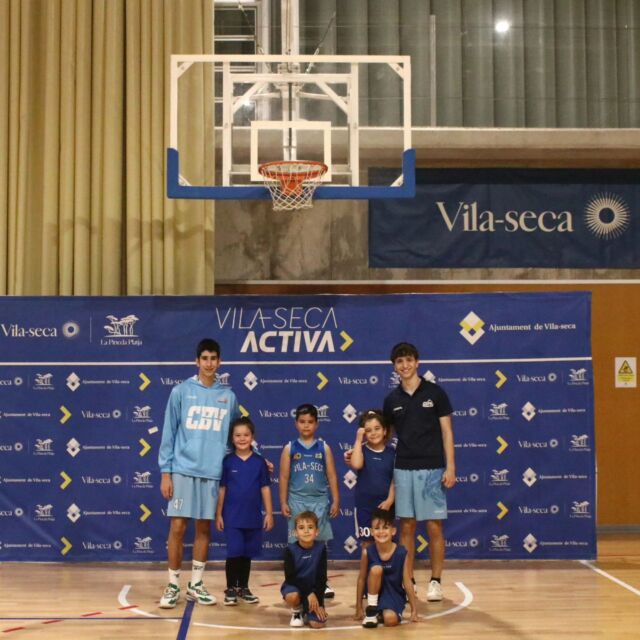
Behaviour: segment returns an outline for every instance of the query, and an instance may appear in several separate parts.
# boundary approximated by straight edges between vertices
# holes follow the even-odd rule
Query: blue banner
[[[448,267],[457,268],[507,268],[528,267],[553,268],[640,268],[640,173],[636,170],[520,170],[490,169],[468,170],[417,170],[416,199],[372,200],[369,207],[369,263],[371,267],[390,268]],[[377,170],[371,174],[374,181],[391,178],[384,170]]]
[[[278,501],[277,468],[282,447],[297,435],[292,414],[298,404],[311,401],[319,408],[319,433],[334,450],[341,493],[341,514],[333,523],[332,559],[357,558],[353,519],[355,475],[344,463],[343,454],[353,443],[359,413],[381,404],[398,380],[388,359],[391,346],[402,339],[416,343],[421,354],[420,374],[442,385],[452,401],[458,483],[448,494],[447,555],[454,558],[595,558],[595,463],[589,293],[541,294],[334,296],[256,296],[96,298],[4,298],[0,323],[0,560],[165,560],[168,522],[160,493],[157,457],[165,406],[172,387],[195,372],[195,345],[204,336],[216,337],[222,345],[221,383],[232,386],[244,411],[254,420],[262,453],[277,465],[273,488],[276,527],[264,539],[263,558],[280,558],[287,539]],[[214,532],[210,558],[225,558],[224,537]],[[422,557],[427,553],[423,528],[416,543]]]

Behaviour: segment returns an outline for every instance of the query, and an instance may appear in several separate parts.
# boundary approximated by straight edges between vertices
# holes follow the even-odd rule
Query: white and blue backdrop
[[[163,560],[168,523],[159,489],[157,458],[165,406],[171,387],[195,372],[194,347],[203,336],[217,337],[222,346],[221,382],[233,387],[245,412],[255,421],[262,453],[277,464],[282,446],[296,435],[291,411],[301,402],[314,402],[320,413],[319,435],[332,446],[337,462],[342,504],[341,516],[333,521],[335,538],[329,551],[333,558],[357,558],[353,529],[353,475],[341,456],[353,441],[359,412],[380,405],[397,381],[388,358],[391,346],[402,339],[416,343],[422,355],[420,373],[444,386],[453,403],[458,483],[449,495],[449,518],[446,528],[449,558],[595,558],[595,459],[589,293],[532,294],[337,296],[254,296],[99,298],[4,298],[0,319],[0,560]],[[280,558],[287,536],[279,509],[276,479],[273,489],[277,526],[264,540],[264,559]],[[225,557],[223,537],[215,533],[210,557]],[[416,541],[422,556],[428,553],[423,530]]]

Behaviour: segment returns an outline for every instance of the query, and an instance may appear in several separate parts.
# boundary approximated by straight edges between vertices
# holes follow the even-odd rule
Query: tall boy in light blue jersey
[[[307,511],[315,513],[318,518],[318,541],[330,541],[333,537],[329,517],[334,518],[339,514],[339,493],[334,458],[330,448],[324,441],[314,438],[318,425],[317,408],[312,404],[304,404],[297,407],[295,426],[299,433],[299,438],[288,443],[283,449],[280,461],[279,494],[282,514],[289,519],[288,526],[288,542],[292,543],[296,541],[295,526],[295,515]],[[335,595],[332,589],[328,586],[324,596],[330,598]],[[331,504],[329,504],[329,492],[331,496]]]
[[[159,454],[159,466],[162,474],[161,493],[169,502],[167,514],[171,519],[168,541],[169,582],[160,601],[160,608],[174,608],[180,597],[179,577],[183,554],[183,539],[189,519],[195,519],[192,574],[185,597],[204,605],[216,604],[216,598],[209,594],[203,583],[203,574],[207,558],[211,523],[215,515],[223,459],[226,451],[230,423],[240,416],[237,399],[232,390],[221,385],[215,377],[220,364],[220,346],[216,341],[206,338],[198,343],[196,363],[199,372],[172,389],[167,405]]]

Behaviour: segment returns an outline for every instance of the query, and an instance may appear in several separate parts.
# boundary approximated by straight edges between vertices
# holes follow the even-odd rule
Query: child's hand
[[[387,499],[378,504],[378,508],[388,511],[394,503],[394,501],[392,500]]]
[[[291,511],[288,504],[284,503],[281,507],[281,509],[282,515],[288,518],[291,517]]]
[[[339,516],[339,500],[335,500],[331,505],[330,510],[330,517],[333,518],[337,517],[338,514]]]
[[[161,480],[161,486],[160,488],[162,496],[167,500],[170,500],[173,496],[173,484],[171,475],[163,473]]]
[[[355,621],[361,622],[363,620],[364,614],[361,604],[360,606],[356,606],[355,611],[355,613],[353,619]]]
[[[275,468],[273,462],[268,459],[265,458],[265,461],[269,474],[272,474]]]
[[[361,427],[357,429],[356,434],[356,443],[361,443],[366,440],[365,439],[365,429]]]
[[[346,450],[343,455],[344,460],[347,465],[351,462],[350,461],[352,454],[352,450],[350,449],[348,450]]]
[[[410,618],[410,622],[414,623],[419,621],[418,616],[417,610],[413,609],[411,611]]]
[[[452,488],[456,483],[455,469],[450,469],[452,468],[447,467],[443,473],[442,482],[445,488]]]
[[[221,514],[216,516],[215,525],[217,530],[220,532],[224,531],[224,523],[222,515]]]
[[[265,531],[271,531],[274,525],[274,522],[272,514],[265,514],[263,523],[263,527]]]
[[[309,611],[315,613],[319,620],[323,622],[329,617],[325,610],[324,607],[320,606],[319,602],[315,593],[311,593],[308,598]]]

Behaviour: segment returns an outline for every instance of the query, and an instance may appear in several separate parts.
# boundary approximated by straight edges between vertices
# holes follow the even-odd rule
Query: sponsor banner
[[[638,268],[640,264],[640,228],[636,215],[640,208],[640,173],[635,170],[511,170],[497,169],[463,170],[432,169],[417,171],[416,197],[411,200],[371,200],[369,208],[369,266],[382,268],[403,267],[503,268],[522,267],[561,268]],[[385,170],[376,170],[373,180],[390,177]]]
[[[413,341],[421,352],[420,376],[444,387],[453,403],[458,483],[448,495],[447,555],[456,558],[591,558],[595,556],[595,449],[593,419],[593,379],[590,348],[590,299],[587,293],[538,294],[434,295],[139,298],[7,298],[0,320],[11,329],[0,334],[0,560],[76,561],[99,560],[162,560],[166,558],[166,503],[161,497],[157,457],[166,404],[171,388],[194,373],[195,345],[205,335],[218,339],[223,350],[219,381],[235,390],[243,413],[255,421],[260,452],[277,466],[272,482],[276,526],[264,538],[262,558],[279,559],[286,544],[286,524],[280,512],[277,471],[282,447],[297,436],[293,416],[296,405],[311,401],[319,410],[319,434],[334,451],[341,496],[341,514],[332,521],[334,540],[329,553],[338,560],[358,557],[353,517],[356,474],[344,463],[343,454],[352,446],[361,412],[382,407],[383,399],[399,382],[388,359],[391,346],[401,340]],[[209,552],[212,559],[225,558],[225,540],[214,531]],[[416,541],[419,557],[428,556],[428,544],[421,532]]]

